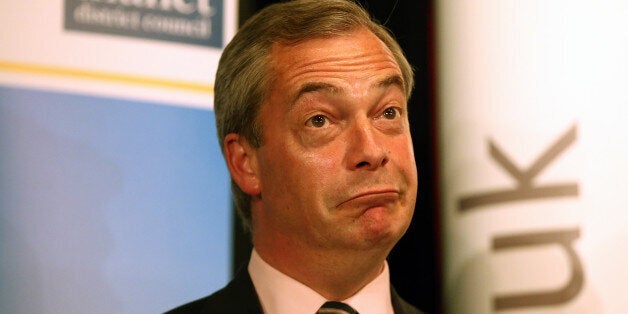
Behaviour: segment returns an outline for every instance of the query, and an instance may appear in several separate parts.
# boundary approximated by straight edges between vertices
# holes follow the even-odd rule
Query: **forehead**
[[[384,76],[400,75],[401,71],[393,55],[386,45],[375,35],[366,28],[359,28],[340,35],[328,37],[319,37],[305,40],[294,44],[276,43],[272,45],[270,56],[271,72],[275,79],[275,83],[281,85],[298,89],[300,85],[321,80],[342,80],[346,81],[357,80],[377,80]]]

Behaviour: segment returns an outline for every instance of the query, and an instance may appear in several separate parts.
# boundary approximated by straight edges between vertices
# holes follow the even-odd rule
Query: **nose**
[[[388,152],[386,151],[384,135],[374,127],[370,121],[365,121],[362,123],[356,123],[348,133],[347,160],[348,165],[351,170],[374,170],[385,165],[389,159]]]

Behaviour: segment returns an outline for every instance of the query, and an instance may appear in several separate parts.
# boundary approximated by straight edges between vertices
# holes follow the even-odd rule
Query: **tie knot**
[[[333,301],[329,301],[325,303],[321,306],[321,308],[315,313],[318,314],[359,314],[357,311],[347,304],[342,302]]]

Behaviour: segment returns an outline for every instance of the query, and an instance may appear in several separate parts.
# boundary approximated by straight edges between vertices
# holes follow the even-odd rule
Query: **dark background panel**
[[[391,252],[389,259],[391,274],[391,281],[400,295],[409,302],[430,313],[441,313],[439,228],[437,210],[438,204],[435,149],[434,99],[433,24],[433,1],[403,0],[396,1],[368,0],[357,0],[376,19],[390,30],[401,46],[415,71],[415,89],[409,103],[409,114],[419,177],[418,198],[412,223],[406,234]],[[249,259],[251,247],[249,236],[242,233],[242,228],[234,213],[234,271]],[[267,0],[239,0],[240,24],[256,12],[266,6],[279,1]]]

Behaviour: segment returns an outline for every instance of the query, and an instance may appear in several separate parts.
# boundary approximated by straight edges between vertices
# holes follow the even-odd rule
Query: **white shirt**
[[[314,314],[327,300],[315,291],[294,279],[282,273],[265,262],[254,249],[249,263],[248,270],[260,300],[264,313],[273,314]],[[372,281],[350,298],[341,301],[350,305],[361,314],[394,314],[391,299],[390,290],[389,271],[387,263],[385,262],[384,270]]]

